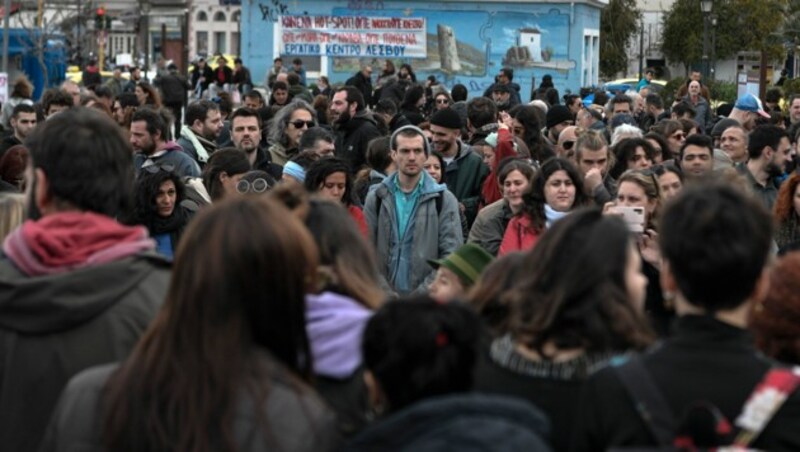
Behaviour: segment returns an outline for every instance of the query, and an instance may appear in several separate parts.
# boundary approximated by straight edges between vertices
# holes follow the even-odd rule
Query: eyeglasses
[[[238,182],[236,188],[237,192],[241,194],[252,193],[263,193],[267,191],[271,187],[268,181],[262,178],[256,178],[251,182],[247,180],[243,179]]]
[[[288,123],[292,125],[297,129],[303,128],[304,124],[307,128],[311,128],[315,126],[315,122],[314,121],[310,121],[296,120],[297,121],[292,121]]]
[[[146,171],[151,174],[155,174],[161,170],[168,172],[173,172],[175,168],[173,164],[165,164],[161,165],[153,163],[149,165],[143,165],[142,169]]]
[[[562,147],[564,150],[568,150],[572,149],[572,148],[575,143],[575,141],[573,140],[568,140],[570,141],[565,141],[562,143]]]

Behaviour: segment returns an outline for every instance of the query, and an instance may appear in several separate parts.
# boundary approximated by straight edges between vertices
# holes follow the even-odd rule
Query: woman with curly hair
[[[553,158],[544,163],[524,195],[521,211],[509,222],[501,243],[498,257],[514,251],[523,251],[533,248],[544,231],[557,221],[567,215],[576,208],[587,204],[589,199],[581,188],[584,184],[583,179],[576,167],[569,161],[562,158]]]
[[[157,251],[167,257],[173,258],[180,239],[189,222],[197,210],[197,206],[190,202],[184,202],[186,198],[185,187],[179,176],[173,172],[170,165],[154,165],[143,168],[136,182],[134,209],[129,224],[141,224],[147,228],[151,236],[157,242]]]
[[[530,153],[532,160],[540,164],[556,155],[553,150],[546,142],[541,132],[543,126],[538,116],[537,107],[527,105],[513,108],[508,112],[513,119],[512,126],[513,134],[524,141]]]
[[[789,249],[796,249],[800,244],[800,173],[794,172],[781,186],[775,203],[773,208],[775,221],[777,225],[775,233],[775,241],[780,251],[784,252]]]
[[[771,268],[769,282],[769,291],[763,301],[754,303],[750,318],[750,328],[754,333],[757,347],[768,356],[785,363],[795,365],[800,365],[800,296],[800,253],[792,252],[779,259],[775,265]]]
[[[162,107],[162,103],[161,98],[156,88],[147,82],[143,81],[140,81],[136,83],[134,92],[136,96],[140,106],[149,106],[155,109],[158,109]]]

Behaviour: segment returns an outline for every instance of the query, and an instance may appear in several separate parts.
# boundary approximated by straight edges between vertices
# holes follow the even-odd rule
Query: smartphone
[[[632,207],[618,206],[614,209],[622,214],[623,219],[631,232],[638,233],[644,232],[645,222],[645,211],[643,207]]]

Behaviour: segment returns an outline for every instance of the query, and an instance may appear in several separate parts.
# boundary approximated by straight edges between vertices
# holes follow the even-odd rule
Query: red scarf
[[[62,273],[76,268],[112,262],[156,247],[154,241],[148,237],[146,229],[140,226],[133,227],[121,225],[110,217],[90,212],[64,212],[47,216],[37,221],[28,220],[7,237],[3,245],[3,250],[21,271],[30,276],[35,276]]]

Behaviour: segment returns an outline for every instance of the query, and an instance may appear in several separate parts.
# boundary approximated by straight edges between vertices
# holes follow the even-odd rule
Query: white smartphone
[[[641,207],[633,207],[617,206],[615,209],[622,214],[623,219],[631,232],[638,233],[644,232],[645,222],[645,210]]]

